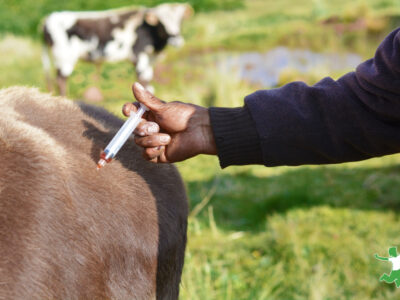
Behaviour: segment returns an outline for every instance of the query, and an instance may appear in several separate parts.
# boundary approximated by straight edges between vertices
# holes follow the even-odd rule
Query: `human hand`
[[[200,106],[180,102],[176,101],[167,103],[162,101],[146,90],[139,83],[135,83],[132,87],[133,93],[136,99],[148,107],[149,111],[144,114],[142,121],[135,130],[135,142],[140,146],[144,148],[143,153],[143,157],[148,160],[153,162],[170,163],[184,160],[199,154],[217,154],[216,147],[211,127],[208,109]],[[131,111],[137,111],[138,103],[126,103],[123,107],[123,114],[128,117]]]

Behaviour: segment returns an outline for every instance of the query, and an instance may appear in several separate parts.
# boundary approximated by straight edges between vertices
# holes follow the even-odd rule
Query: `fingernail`
[[[145,91],[145,88],[138,82],[135,83],[136,88],[142,91]]]
[[[128,104],[124,104],[122,110],[124,114],[129,115],[130,113],[130,109],[128,109]]]
[[[152,126],[148,127],[147,131],[150,133],[157,133],[158,131],[158,129],[156,125],[150,125]]]
[[[145,132],[143,131],[141,131],[139,132],[138,133],[139,136],[144,136],[145,134]]]
[[[160,142],[165,143],[169,142],[170,138],[169,136],[161,136],[160,138]]]

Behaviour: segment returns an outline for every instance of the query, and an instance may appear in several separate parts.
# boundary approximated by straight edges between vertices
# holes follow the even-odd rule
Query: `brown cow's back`
[[[155,165],[142,160],[140,152],[131,139],[120,151],[117,160],[96,172],[96,163],[101,152],[123,121],[100,109],[85,105],[79,106],[67,100],[39,93],[36,89],[16,87],[0,91],[0,299],[105,299],[152,299],[177,299],[186,238],[187,203],[182,181],[173,165]]]

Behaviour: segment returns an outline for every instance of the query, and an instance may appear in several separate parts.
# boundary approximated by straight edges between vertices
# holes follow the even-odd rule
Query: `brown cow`
[[[86,105],[78,105],[65,99],[39,93],[37,89],[14,87],[0,91],[0,277],[0,299],[177,299],[186,243],[187,211],[187,201],[184,186],[174,165],[160,165],[147,162],[141,158],[140,151],[131,139],[118,154],[117,159],[98,172],[95,167],[100,153],[123,122],[102,109]]]

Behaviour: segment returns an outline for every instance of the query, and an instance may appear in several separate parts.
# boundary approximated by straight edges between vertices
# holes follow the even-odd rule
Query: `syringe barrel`
[[[140,104],[140,107],[136,113],[131,112],[130,116],[116,134],[107,146],[104,151],[106,154],[106,159],[111,159],[115,156],[131,135],[137,126],[139,124],[144,113],[148,109],[142,104]]]

